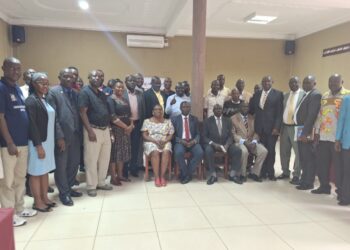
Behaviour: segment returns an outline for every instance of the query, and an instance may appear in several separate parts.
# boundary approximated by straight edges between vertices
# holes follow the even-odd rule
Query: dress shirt
[[[298,98],[301,90],[299,88],[298,90],[294,92],[295,91],[290,91],[288,99],[286,103],[286,106],[283,115],[283,120],[284,124],[290,125],[294,125],[295,124],[291,124],[291,122],[288,118],[288,115],[291,108],[293,110],[292,117],[292,121],[294,123],[293,119],[296,109]],[[290,102],[293,100],[293,103]],[[293,98],[294,96],[294,100]]]
[[[228,98],[230,98],[231,94],[231,90],[228,88],[224,86],[223,89],[218,91],[219,94],[225,97],[225,99]],[[212,93],[211,92],[211,89],[209,89],[207,93],[208,94]]]
[[[181,114],[180,106],[182,102],[187,101],[187,102],[191,102],[191,99],[185,95],[184,95],[181,97],[175,94],[169,96],[166,103],[165,112],[167,114],[171,117],[170,118],[174,117],[180,114]],[[171,103],[174,98],[175,98],[176,102],[175,104],[171,105]]]
[[[261,108],[263,109],[266,102],[269,94],[272,88],[271,87],[268,91],[262,90],[261,96],[259,104],[260,108]],[[266,94],[266,98],[265,96]]]
[[[158,100],[158,101],[164,111],[164,103],[163,96],[162,96],[160,91],[157,92],[152,89],[154,92]]]
[[[215,96],[211,91],[205,98],[204,104],[204,108],[207,109],[207,117],[209,117],[213,115],[213,107],[217,104],[221,105],[223,107],[224,102],[225,100],[225,96],[224,96],[219,93]]]
[[[190,115],[186,116],[182,115],[183,124],[183,128],[182,139],[186,139],[185,130],[185,118],[187,117],[188,124],[190,124],[189,116]],[[190,125],[189,126],[189,138],[192,139],[192,136],[190,130]]]
[[[244,144],[244,142],[248,139],[245,139],[241,138],[239,143],[240,145]],[[243,122],[246,118],[248,123],[248,115],[245,116],[241,114],[241,115]],[[257,140],[253,139],[255,140],[252,140],[252,143],[257,144]]]
[[[26,84],[25,84],[19,88],[21,89],[24,99],[26,99],[29,95],[29,86]]]
[[[130,120],[137,121],[135,120],[139,120],[138,108],[138,104],[136,92],[132,92],[128,90],[127,92],[128,94],[129,101],[131,113]]]

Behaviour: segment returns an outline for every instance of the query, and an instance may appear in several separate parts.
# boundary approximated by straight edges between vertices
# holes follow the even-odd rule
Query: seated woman
[[[55,169],[54,149],[55,143],[54,136],[55,112],[53,108],[46,102],[45,97],[48,91],[49,85],[48,77],[45,73],[37,72],[32,75],[32,87],[34,91],[26,100],[25,103],[29,119],[29,145],[28,168],[30,187],[34,200],[33,209],[43,212],[47,212],[51,211],[51,208],[57,205],[49,199],[47,195],[48,187],[48,173]]]
[[[144,153],[150,157],[151,162],[155,178],[155,185],[158,187],[162,186],[166,186],[165,174],[167,170],[167,167],[171,158],[172,145],[171,144],[172,137],[174,133],[174,128],[171,121],[163,118],[163,108],[159,105],[155,105],[152,111],[152,117],[145,120],[141,129],[143,133],[144,145]]]
[[[131,112],[130,107],[127,101],[123,98],[124,88],[124,84],[121,80],[111,82],[109,86],[113,89],[113,93],[107,100],[110,112],[112,117],[111,128],[112,145],[111,149],[110,166],[109,170],[111,177],[110,183],[113,185],[120,186],[122,181],[130,181],[130,180],[122,176],[124,163],[130,161],[131,152],[130,135],[134,127],[133,123],[130,119]],[[116,174],[116,167],[117,169],[117,177]]]

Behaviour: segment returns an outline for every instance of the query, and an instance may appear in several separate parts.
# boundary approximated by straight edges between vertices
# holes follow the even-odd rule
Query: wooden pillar
[[[197,116],[200,121],[203,117],[203,99],[204,81],[206,58],[206,16],[207,0],[193,0],[193,9],[192,44],[192,84],[191,91],[192,113]]]

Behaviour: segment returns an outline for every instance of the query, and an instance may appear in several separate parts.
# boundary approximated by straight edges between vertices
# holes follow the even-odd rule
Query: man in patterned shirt
[[[330,194],[331,188],[329,181],[329,169],[332,163],[337,170],[340,166],[340,153],[335,151],[335,137],[339,112],[343,97],[348,94],[350,94],[350,91],[343,87],[343,83],[342,76],[338,74],[330,75],[328,85],[330,90],[323,94],[321,101],[321,107],[315,125],[315,142],[318,143],[316,158],[317,166],[317,173],[320,183],[320,187],[311,191],[314,194]],[[336,183],[336,187],[339,188],[338,183]]]

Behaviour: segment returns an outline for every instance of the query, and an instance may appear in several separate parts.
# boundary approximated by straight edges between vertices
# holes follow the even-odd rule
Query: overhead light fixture
[[[78,3],[79,7],[83,10],[88,10],[90,7],[88,2],[84,0],[80,0]]]
[[[277,16],[260,15],[255,13],[252,13],[243,20],[248,23],[259,24],[267,24],[271,22],[277,18]]]

